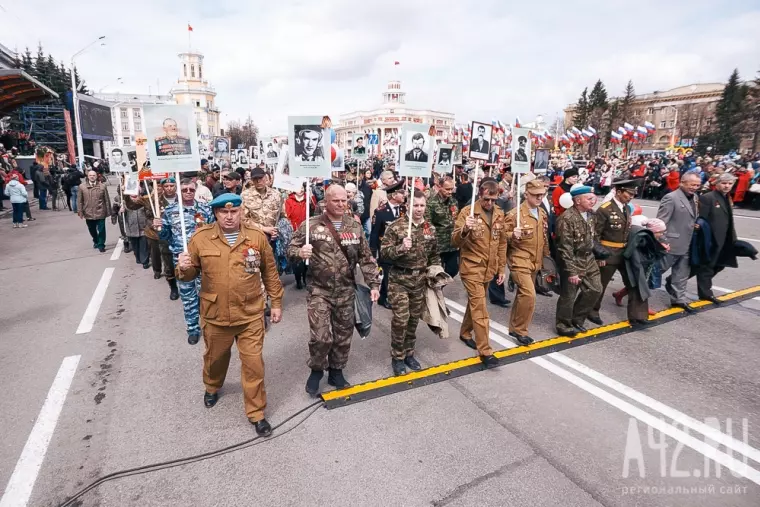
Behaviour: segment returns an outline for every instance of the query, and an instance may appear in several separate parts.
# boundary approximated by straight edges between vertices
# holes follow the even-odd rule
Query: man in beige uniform
[[[532,320],[536,300],[535,282],[536,276],[542,265],[544,256],[550,256],[547,234],[548,228],[548,216],[540,206],[547,189],[541,181],[533,180],[526,183],[524,200],[520,206],[520,228],[517,227],[517,208],[513,209],[505,217],[505,231],[508,238],[508,264],[512,280],[517,287],[517,293],[510,316],[509,332],[520,344],[528,345],[534,342],[528,334],[528,327]]]
[[[487,181],[480,186],[479,199],[474,205],[474,216],[470,217],[471,206],[465,206],[458,215],[452,236],[452,244],[460,250],[460,276],[468,294],[468,302],[460,332],[460,339],[471,348],[477,349],[481,360],[488,369],[499,365],[499,361],[493,354],[489,341],[490,320],[486,305],[486,291],[493,277],[498,274],[497,284],[503,284],[505,276],[507,245],[507,238],[504,227],[504,215],[501,209],[493,205],[499,196],[499,189],[496,181]],[[470,337],[474,330],[474,340]]]

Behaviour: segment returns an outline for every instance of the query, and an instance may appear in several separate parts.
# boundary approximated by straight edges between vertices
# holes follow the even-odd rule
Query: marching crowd
[[[415,357],[417,325],[421,319],[442,337],[448,334],[442,291],[458,275],[469,299],[458,337],[464,345],[475,350],[486,369],[500,365],[490,345],[488,303],[511,308],[509,334],[522,345],[533,343],[530,331],[537,294],[550,297],[557,292],[556,331],[567,337],[586,332],[588,323],[603,325],[599,311],[608,284],[618,272],[625,288],[612,295],[619,306],[627,296],[627,318],[635,329],[648,325],[650,292],[663,282],[674,307],[693,312],[684,290],[689,277],[697,277],[698,297],[720,304],[712,292],[712,279],[722,268],[737,267],[737,257],[757,254],[752,246],[736,238],[732,201],[745,199],[759,162],[729,157],[695,158],[689,154],[681,157],[600,157],[578,168],[570,157],[555,157],[547,174],[526,173],[518,179],[504,164],[481,168],[472,164],[457,166],[453,172],[415,180],[415,186],[397,174],[393,160],[376,158],[348,164],[329,181],[311,180],[309,191],[284,192],[273,187],[274,178],[264,165],[233,170],[201,161],[199,172],[142,184],[137,195],[127,195],[122,187],[112,202],[103,176],[91,168],[78,186],[72,206],[86,222],[95,248],[104,251],[106,218],[118,223],[126,251],[133,251],[136,262],[168,282],[170,300],[181,299],[189,344],[204,340],[204,404],[213,407],[225,380],[233,340],[239,349],[246,414],[260,436],[272,433],[264,415],[266,400],[262,347],[266,327],[282,320],[283,294],[281,275],[293,273],[297,289],[308,288],[307,312],[310,331],[307,392],[317,396],[325,370],[328,384],[339,389],[350,385],[344,375],[354,330],[358,301],[375,302],[391,311],[390,364],[394,376],[422,368]],[[631,200],[655,191],[662,200],[656,217],[645,218]],[[18,176],[12,174],[4,192],[13,196],[14,211],[23,194]],[[53,164],[43,156],[41,167]],[[597,207],[597,194],[605,196]]]

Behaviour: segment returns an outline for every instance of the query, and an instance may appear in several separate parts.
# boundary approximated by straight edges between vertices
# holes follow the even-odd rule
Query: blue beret
[[[242,204],[242,200],[240,196],[234,193],[224,193],[212,200],[209,204],[212,209],[215,209],[225,207],[231,208],[234,207],[238,207]]]
[[[593,193],[593,191],[592,187],[583,185],[570,190],[570,193],[572,197],[573,197],[589,193]]]
[[[167,178],[161,179],[159,183],[162,185],[166,183],[171,183],[176,184],[176,181],[174,177],[171,177]]]

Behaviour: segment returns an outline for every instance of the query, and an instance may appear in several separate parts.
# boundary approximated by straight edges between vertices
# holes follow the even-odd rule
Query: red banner
[[[67,145],[69,160],[69,164],[76,164],[75,147],[71,118],[70,114],[68,110],[64,109],[65,130],[66,130]]]

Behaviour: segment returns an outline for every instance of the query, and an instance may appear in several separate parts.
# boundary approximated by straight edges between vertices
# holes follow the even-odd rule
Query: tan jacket
[[[77,199],[78,213],[85,219],[94,220],[107,218],[111,213],[111,203],[107,188],[104,184],[97,182],[91,185],[88,181],[80,184]]]
[[[266,235],[261,231],[242,224],[237,242],[232,246],[228,245],[218,222],[198,228],[188,244],[188,252],[191,257],[192,267],[183,272],[176,267],[176,277],[183,281],[190,281],[201,274],[200,314],[203,320],[218,326],[233,326],[245,324],[263,316],[266,294],[262,294],[262,280],[267,293],[271,299],[271,307],[275,309],[282,307],[283,288],[280,282],[274,257]]]
[[[507,237],[505,233],[504,212],[497,206],[493,207],[492,221],[489,227],[483,212],[479,199],[475,204],[474,217],[479,221],[474,230],[464,231],[466,219],[469,215],[471,206],[464,207],[460,212],[457,218],[452,236],[452,244],[460,250],[460,278],[484,282],[488,282],[497,274],[504,274],[506,265],[507,243]]]
[[[534,272],[542,268],[543,257],[550,255],[547,233],[548,229],[548,218],[546,212],[539,206],[538,211],[538,221],[531,215],[529,206],[524,201],[520,207],[520,215],[522,234],[520,241],[515,239],[512,234],[517,225],[517,209],[510,210],[505,217],[505,232],[508,243],[508,263],[510,271],[520,270]]]

